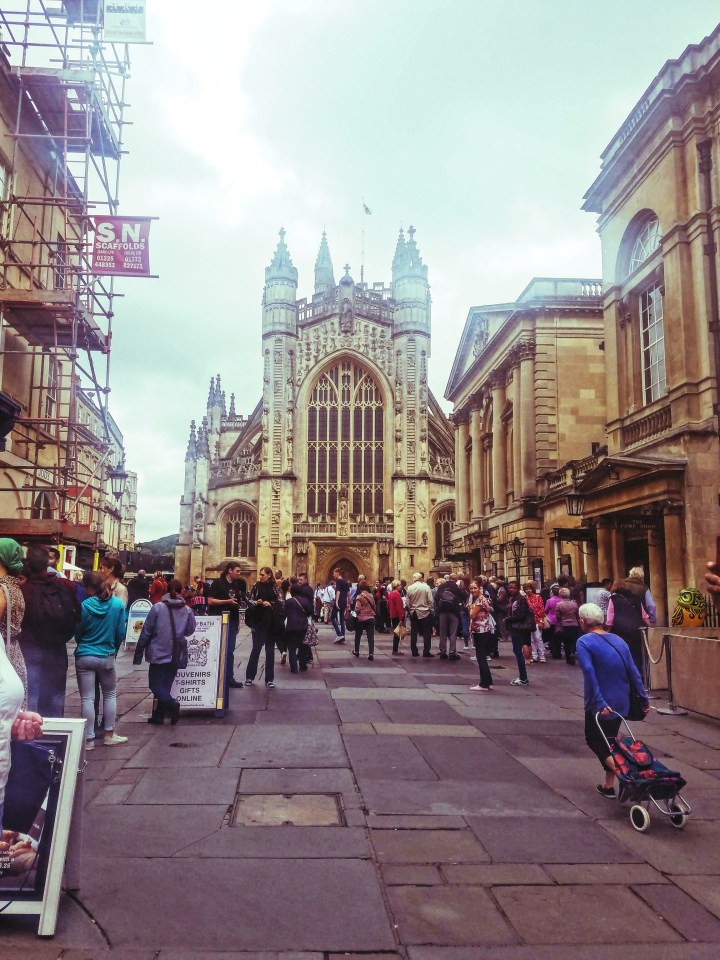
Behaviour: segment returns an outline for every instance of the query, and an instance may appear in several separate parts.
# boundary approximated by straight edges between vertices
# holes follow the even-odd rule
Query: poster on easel
[[[11,746],[11,761],[2,810],[2,832],[0,840],[0,915],[34,915],[39,917],[38,935],[51,937],[55,931],[65,860],[79,856],[81,804],[75,802],[85,720],[45,719],[42,737],[34,741],[14,742]],[[67,886],[79,886],[78,881]]]
[[[150,600],[140,599],[133,602],[128,611],[128,615],[124,645],[124,649],[127,649],[129,645],[137,644],[145,622],[152,608]]]
[[[229,616],[225,612],[221,617],[215,616],[196,617],[196,629],[193,635],[188,638],[188,666],[183,670],[179,670],[171,690],[172,697],[178,700],[183,711],[214,711],[217,716],[223,716],[226,708],[225,673]]]

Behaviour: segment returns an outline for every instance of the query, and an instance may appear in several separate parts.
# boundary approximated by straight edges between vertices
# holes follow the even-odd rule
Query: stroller
[[[680,792],[687,784],[679,772],[671,770],[655,758],[647,746],[635,738],[625,718],[620,717],[629,736],[618,736],[610,741],[600,725],[598,712],[596,721],[614,760],[618,782],[618,803],[631,802],[630,821],[636,831],[645,832],[650,824],[649,808],[651,803],[662,814],[668,816],[673,827],[683,829],[692,810]]]

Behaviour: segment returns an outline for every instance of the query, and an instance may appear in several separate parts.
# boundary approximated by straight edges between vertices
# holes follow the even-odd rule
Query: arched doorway
[[[343,558],[338,561],[333,563],[329,568],[327,572],[327,580],[332,579],[334,569],[339,569],[343,578],[351,583],[356,583],[358,579],[359,573],[357,566],[351,561],[345,558]]]

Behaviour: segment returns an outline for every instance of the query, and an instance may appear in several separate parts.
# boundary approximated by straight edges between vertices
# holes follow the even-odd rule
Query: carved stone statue
[[[340,315],[340,329],[342,333],[353,334],[353,321],[354,321],[352,305],[349,298],[345,298],[342,303]]]

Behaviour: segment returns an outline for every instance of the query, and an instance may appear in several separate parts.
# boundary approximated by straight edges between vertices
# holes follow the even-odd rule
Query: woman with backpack
[[[103,709],[104,746],[113,746],[126,743],[128,738],[114,733],[117,709],[116,694],[116,654],[125,637],[125,609],[120,599],[110,593],[102,576],[98,573],[88,572],[83,576],[82,584],[87,596],[82,605],[81,619],[75,634],[77,644],[75,658],[77,681],[80,694],[82,715],[85,720],[86,751],[95,748],[95,682],[97,677],[102,691]]]
[[[372,595],[372,590],[367,580],[363,580],[358,583],[357,594],[355,598],[354,609],[356,621],[353,656],[359,657],[360,641],[363,631],[367,634],[368,646],[368,660],[374,661],[374,635],[376,608]]]
[[[291,673],[306,672],[308,668],[308,663],[312,656],[310,647],[304,642],[308,627],[308,618],[313,615],[314,606],[296,577],[291,577],[289,587],[289,594],[285,602],[286,623],[285,628],[285,642],[289,660]]]
[[[144,655],[149,664],[148,683],[157,703],[147,723],[163,725],[166,713],[170,716],[171,724],[175,725],[179,721],[180,703],[172,696],[171,689],[179,669],[187,667],[187,640],[195,631],[196,625],[195,616],[182,597],[182,584],[176,579],[172,579],[168,585],[168,591],[161,600],[153,606],[145,622],[136,647],[133,663],[139,666]]]
[[[619,579],[613,585],[607,611],[606,623],[608,628],[625,641],[629,648],[634,662],[642,678],[645,673],[645,666],[643,660],[643,627],[650,625],[650,618],[645,606],[646,587],[643,581],[629,578]]]
[[[437,589],[436,604],[439,614],[439,637],[440,659],[460,660],[460,656],[456,651],[457,634],[460,621],[460,610],[465,598],[456,581],[448,579]]]

